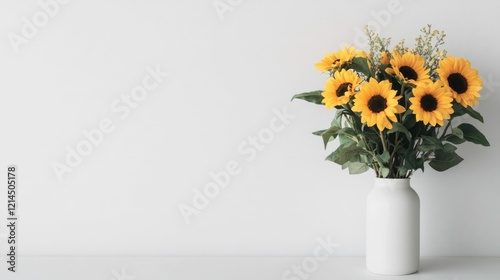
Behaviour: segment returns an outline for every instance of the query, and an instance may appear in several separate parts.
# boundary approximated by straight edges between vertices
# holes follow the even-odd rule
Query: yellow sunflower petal
[[[337,52],[333,53],[327,53],[323,59],[314,65],[317,70],[324,72],[332,70],[338,69],[347,62],[351,61],[354,57],[366,55],[352,47],[346,47],[341,50]]]
[[[442,126],[444,120],[450,119],[450,116],[454,111],[451,105],[452,100],[451,93],[447,88],[442,86],[440,81],[430,84],[425,83],[417,85],[413,90],[413,97],[409,98],[411,104],[409,108],[412,110],[416,117],[416,121],[423,121],[424,124],[428,124],[435,126],[438,124]]]
[[[371,127],[377,124],[377,128],[381,131],[385,129],[392,129],[392,123],[397,121],[396,113],[402,113],[405,109],[398,104],[397,99],[400,99],[395,97],[396,91],[391,89],[391,83],[386,80],[379,82],[372,77],[368,82],[361,85],[360,90],[355,96],[352,111],[361,113],[361,121]]]
[[[469,61],[462,58],[456,58],[451,56],[442,60],[439,64],[439,68],[437,69],[440,79],[443,83],[451,92],[454,99],[459,103],[465,107],[471,106],[479,103],[478,99],[480,96],[479,92],[482,88],[482,81],[477,70],[471,68]]]
[[[334,73],[334,77],[330,77],[325,84],[325,88],[321,95],[325,98],[322,101],[325,105],[327,109],[329,109],[335,106],[346,104],[350,101],[351,96],[355,95],[355,89],[359,86],[363,79],[359,77],[355,72],[348,70],[343,69]]]
[[[395,51],[394,51],[392,56],[394,57],[390,61],[391,68],[386,69],[386,72],[390,74],[395,75],[400,78],[400,79],[413,84],[422,83],[430,83],[431,81],[429,74],[429,69],[425,69],[425,62],[424,58],[417,54],[413,54],[412,52],[408,52],[402,55]]]

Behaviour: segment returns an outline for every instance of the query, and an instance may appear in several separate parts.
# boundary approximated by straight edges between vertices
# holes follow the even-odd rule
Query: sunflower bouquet
[[[325,146],[334,139],[338,139],[339,146],[326,159],[334,162],[349,170],[350,174],[358,174],[373,168],[378,178],[408,178],[418,169],[424,170],[424,163],[428,162],[429,166],[438,171],[444,171],[458,164],[463,160],[456,152],[456,146],[467,141],[489,147],[487,139],[476,127],[468,123],[460,123],[459,118],[466,114],[483,123],[483,116],[472,107],[478,103],[482,82],[477,70],[471,68],[470,62],[466,59],[447,55],[446,51],[439,48],[444,44],[445,32],[435,30],[429,25],[422,29],[413,49],[406,47],[404,40],[389,51],[390,38],[383,38],[367,28],[365,29],[370,48],[369,53],[349,47],[327,55],[319,62],[315,64],[316,69],[329,74],[324,89],[295,95],[292,99],[300,99],[324,106],[328,109],[335,108],[336,112],[330,127],[313,133],[322,137]]]

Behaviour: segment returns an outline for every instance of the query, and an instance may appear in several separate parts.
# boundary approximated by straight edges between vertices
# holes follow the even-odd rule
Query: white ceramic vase
[[[366,265],[368,270],[373,273],[387,275],[403,275],[417,272],[419,267],[420,251],[420,202],[418,194],[410,187],[410,179],[388,179],[376,178],[374,187],[368,195],[367,200],[366,256]]]

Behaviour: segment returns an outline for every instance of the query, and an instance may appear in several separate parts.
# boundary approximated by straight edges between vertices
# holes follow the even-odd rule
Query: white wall
[[[364,255],[365,198],[372,185],[373,172],[352,177],[335,164],[322,160],[330,152],[323,150],[321,140],[310,132],[327,127],[334,112],[300,101],[288,102],[293,94],[322,88],[326,76],[314,70],[313,65],[327,52],[335,51],[344,43],[360,42],[357,34],[367,22],[374,22],[383,35],[412,42],[421,27],[429,23],[448,32],[446,49],[452,54],[470,59],[485,81],[482,102],[478,109],[485,117],[487,123],[478,125],[492,143],[490,148],[464,144],[457,151],[466,159],[459,166],[443,174],[428,169],[413,176],[412,184],[422,199],[422,254],[436,256],[500,256],[500,185],[498,181],[498,160],[500,156],[499,109],[500,65],[497,8],[492,1],[401,1],[389,17],[384,17],[390,0],[366,1],[253,1],[219,0],[234,5],[219,18],[213,0],[197,1],[72,1],[59,7],[37,31],[26,29],[28,37],[15,47],[9,40],[10,32],[22,36],[23,17],[44,21],[38,1],[0,1],[0,52],[1,122],[0,166],[15,163],[19,169],[19,253],[29,255],[310,255],[317,239],[329,237],[339,245],[335,255]],[[232,173],[229,184],[187,225],[180,213],[179,205],[192,205],[193,191],[211,182],[210,172],[224,171],[229,163]],[[72,150],[86,142],[81,130],[95,130],[103,120],[113,127],[81,162],[59,180],[53,168],[54,161],[64,164],[68,145]],[[148,85],[157,84],[126,114],[121,98],[125,98],[149,76],[148,67],[160,72],[169,72],[169,76],[147,81]],[[248,142],[259,133],[269,141],[257,150]],[[6,189],[5,185],[0,192],[1,218],[6,212]],[[0,250],[6,251],[6,227],[0,226]],[[283,123],[276,114],[284,110],[292,116]]]

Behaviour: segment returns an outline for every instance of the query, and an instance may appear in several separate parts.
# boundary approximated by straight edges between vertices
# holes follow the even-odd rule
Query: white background
[[[486,120],[485,124],[474,123],[490,139],[490,148],[463,143],[457,152],[466,160],[444,174],[429,169],[414,175],[411,183],[421,197],[421,251],[423,256],[500,256],[500,185],[498,181],[500,98],[498,19],[496,4],[490,1],[396,1],[392,13],[388,11],[389,0],[371,1],[233,1],[220,0],[233,8],[218,14],[212,0],[182,1],[116,1],[74,0],[64,5],[16,51],[7,34],[22,34],[23,16],[30,20],[42,10],[37,1],[0,1],[0,122],[1,126],[0,165],[3,171],[8,164],[17,164],[19,171],[19,254],[24,255],[311,255],[318,238],[330,238],[339,245],[334,254],[341,256],[364,256],[365,198],[373,183],[373,171],[353,177],[333,163],[323,160],[332,149],[323,150],[321,139],[310,132],[327,127],[335,111],[299,101],[289,102],[292,94],[322,88],[327,76],[314,70],[314,64],[327,52],[337,51],[344,43],[359,45],[361,29],[369,22],[395,43],[405,37],[409,45],[427,23],[447,32],[445,48],[453,55],[468,58],[484,79],[483,97],[478,108]],[[193,192],[211,182],[210,172],[221,172],[229,162],[236,162],[241,172],[197,215],[192,215],[188,225],[179,210],[181,204],[193,206]],[[53,169],[54,161],[64,164],[68,146],[73,149],[85,139],[81,130],[93,130],[107,117],[115,127],[70,173],[65,173],[60,182]],[[124,95],[128,95],[148,74],[146,67],[157,67],[171,74],[123,119],[110,106]],[[249,138],[266,134],[278,111],[284,110],[295,117],[275,132],[252,158],[237,147],[250,148]],[[1,218],[6,214],[6,186],[3,182],[0,194]],[[0,247],[3,256],[6,249],[6,226],[0,226]]]

